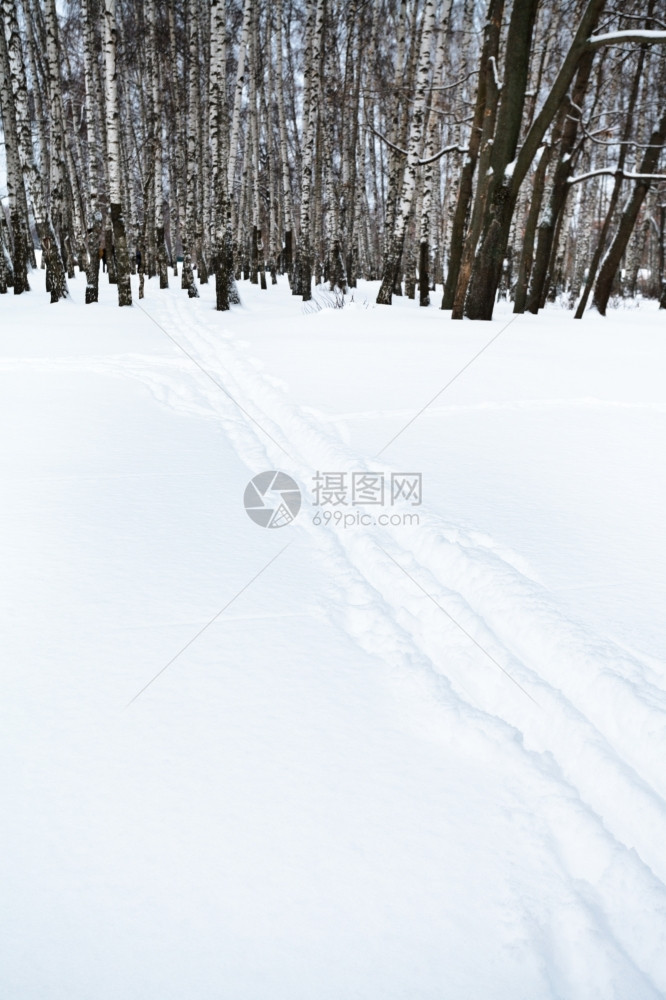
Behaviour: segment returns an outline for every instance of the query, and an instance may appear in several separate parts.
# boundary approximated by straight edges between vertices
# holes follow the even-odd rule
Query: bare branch
[[[587,173],[572,177],[566,182],[570,185],[582,182],[596,176],[608,176],[622,180],[645,180],[650,181],[655,180],[662,181],[666,181],[666,174],[643,174],[634,172],[619,170],[614,170],[610,168],[602,168]]]
[[[456,144],[451,146],[445,147],[432,156],[424,159],[416,160],[417,166],[426,166],[434,162],[449,153],[456,152],[464,154],[469,151],[466,147],[462,147]],[[366,122],[364,127],[371,132],[396,152],[403,156],[407,156],[407,152],[393,143],[381,133],[376,130],[370,124]]]
[[[593,49],[599,48],[610,45],[621,45],[634,43],[647,44],[666,44],[666,31],[646,30],[637,30],[629,30],[610,32],[603,34],[591,36],[588,40],[588,46]]]

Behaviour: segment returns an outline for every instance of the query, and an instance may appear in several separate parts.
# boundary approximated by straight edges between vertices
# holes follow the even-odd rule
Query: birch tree
[[[85,109],[87,132],[87,212],[88,218],[86,304],[98,302],[99,292],[99,252],[103,220],[101,208],[98,202],[98,169],[99,155],[98,144],[101,132],[99,106],[96,96],[96,86],[93,68],[95,57],[94,26],[89,7],[88,0],[81,0],[81,11],[84,34],[83,39],[84,61]]]
[[[150,107],[150,140],[152,159],[152,172],[154,215],[152,221],[154,229],[154,242],[160,289],[168,288],[168,273],[165,240],[163,177],[163,136],[162,87],[159,56],[157,44],[157,9],[156,0],[148,0],[146,7],[148,30],[150,89],[151,102]]]
[[[113,232],[114,248],[117,269],[118,301],[120,306],[132,306],[129,257],[121,192],[120,127],[117,74],[117,58],[116,0],[104,0],[104,46],[106,125],[108,148],[108,176],[109,206]]]
[[[15,44],[8,49],[5,44],[4,30],[0,38],[0,75],[6,80],[10,75],[15,84],[15,105],[9,100],[10,90],[5,91],[8,99],[5,123],[5,139],[8,156],[12,149],[18,149],[23,173],[30,196],[37,232],[41,245],[46,272],[46,289],[50,292],[51,302],[56,303],[67,294],[67,284],[62,256],[46,199],[47,179],[44,174],[44,168],[40,172],[34,157],[28,107],[28,93],[25,68],[19,34],[15,33]],[[16,12],[14,5],[7,20],[12,20]],[[2,15],[6,13],[8,4],[4,6]],[[41,149],[44,156],[46,146]],[[36,102],[39,108],[42,102]],[[5,106],[3,101],[3,115]]]
[[[279,151],[284,239],[283,269],[288,273],[291,281],[293,252],[293,213],[288,148],[284,88],[283,47],[283,0],[276,0],[275,6],[276,42],[276,68],[275,72],[279,133]]]
[[[431,69],[431,51],[435,28],[437,9],[437,0],[426,0],[417,74],[414,104],[408,139],[405,172],[388,254],[384,268],[382,283],[377,298],[377,304],[391,304],[393,289],[403,250],[407,225],[415,190],[422,142],[426,102]]]
[[[27,275],[26,236],[28,228],[28,220],[23,211],[24,191],[19,149],[18,131],[15,100],[12,88],[10,63],[5,31],[5,4],[2,8],[3,22],[0,26],[0,104],[5,142],[6,176],[13,250],[11,264],[14,294],[18,295],[29,289]]]
[[[307,68],[307,120],[304,116],[304,131],[305,135],[302,166],[300,222],[294,281],[292,291],[303,296],[303,301],[309,301],[312,296],[312,282],[311,203],[315,155],[316,133],[320,87],[321,63],[323,50],[324,0],[313,0],[313,4],[310,8],[310,16],[314,15],[309,58]]]
[[[660,297],[665,264],[660,126],[664,29],[663,0],[630,1],[614,7],[606,0],[572,0],[562,9],[527,0],[348,0],[207,0],[150,0],[138,5],[122,0],[0,0],[0,110],[6,154],[8,191],[0,222],[0,289],[28,290],[35,230],[53,301],[67,292],[66,275],[86,267],[86,302],[99,299],[99,243],[105,247],[109,283],[118,284],[119,301],[129,303],[136,258],[140,296],[168,284],[168,262],[177,270],[182,253],[181,283],[193,297],[206,282],[210,265],[215,274],[216,308],[226,311],[239,301],[236,280],[287,285],[307,301],[324,280],[342,298],[358,279],[380,279],[379,303],[404,292],[427,307],[436,283],[451,317],[491,318],[496,297],[515,298],[514,309],[538,312],[554,299],[584,309],[588,294],[603,313],[614,289]]]

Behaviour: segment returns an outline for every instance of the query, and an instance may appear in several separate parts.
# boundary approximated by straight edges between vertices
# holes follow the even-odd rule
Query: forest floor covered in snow
[[[7,1000],[471,1000],[649,1000],[666,996],[666,531],[666,317],[650,304],[575,321],[560,309],[516,318],[501,304],[492,323],[451,322],[440,310],[397,299],[391,308],[374,306],[377,285],[362,285],[340,310],[322,293],[313,307],[291,297],[285,279],[266,291],[241,283],[242,307],[216,314],[212,283],[196,301],[147,281],[145,300],[121,311],[103,276],[98,306],[84,306],[84,278],[70,282],[70,300],[51,307],[37,272],[30,295],[0,300],[2,720],[0,738],[4,788],[0,965]],[[272,530],[254,524],[242,504],[247,482],[264,470],[282,470],[297,480],[303,503],[294,523]],[[364,473],[384,476],[384,505],[353,503],[351,484]],[[390,497],[391,476],[421,475],[422,502]],[[339,475],[337,505],[318,503],[316,474]]]

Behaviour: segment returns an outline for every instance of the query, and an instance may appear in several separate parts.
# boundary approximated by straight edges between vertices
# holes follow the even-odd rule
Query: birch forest
[[[665,307],[666,169],[666,0],[201,0],[0,0],[0,114],[3,128],[0,161],[0,294],[48,294],[53,304],[64,298],[77,269],[86,273],[86,303],[96,303],[100,280],[116,284],[119,306],[132,305],[131,275],[138,273],[138,296],[176,284],[191,298],[212,281],[218,311],[242,301],[243,281],[258,284],[268,297],[279,279],[306,302],[321,283],[341,297],[360,280],[377,281],[376,303],[388,306],[400,295],[446,312],[446,318],[491,319],[497,299],[510,300],[515,311],[536,313],[555,301],[581,315],[590,307],[601,313],[624,298],[652,297]]]

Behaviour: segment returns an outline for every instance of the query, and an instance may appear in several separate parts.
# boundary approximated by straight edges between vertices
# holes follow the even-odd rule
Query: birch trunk
[[[394,285],[397,278],[404,244],[406,229],[416,185],[418,163],[421,153],[426,100],[431,69],[431,50],[436,18],[437,6],[436,0],[426,0],[420,50],[418,64],[416,89],[411,123],[409,131],[405,172],[389,251],[384,268],[382,283],[376,300],[378,304],[391,304]]]
[[[25,172],[27,159],[32,157],[32,147],[29,151],[30,157],[24,154],[24,145],[26,137],[31,135],[31,124],[29,115],[27,83],[18,18],[17,4],[16,0],[2,0],[2,13],[5,25],[7,51],[14,102],[18,135],[19,157],[22,175],[18,193],[20,210],[24,223],[24,244],[27,268],[36,267],[34,248],[29,226],[28,179]],[[26,271],[26,290],[30,290]]]
[[[417,217],[420,223],[418,268],[419,280],[419,306],[424,307],[430,306],[430,282],[429,277],[430,265],[431,219],[433,199],[433,181],[435,164],[431,162],[424,167],[421,200]],[[435,38],[437,38],[435,64],[433,75],[433,86],[439,85],[445,65],[448,43],[447,32],[453,0],[445,0],[446,6],[443,19],[437,25],[434,31]],[[437,91],[431,91],[431,110],[428,116],[426,129],[425,158],[428,159],[435,155],[438,132],[438,112],[439,104]]]
[[[216,297],[216,308],[220,311],[229,310],[229,285],[233,279],[230,269],[234,264],[229,259],[229,249],[226,238],[225,227],[227,211],[227,162],[223,132],[227,134],[226,106],[226,0],[211,0],[210,19],[210,78],[209,101],[209,129],[211,144],[212,182],[212,264],[215,275]]]
[[[312,266],[311,221],[313,174],[315,162],[315,149],[320,86],[321,63],[323,48],[323,30],[325,5],[324,0],[314,0],[314,26],[312,32],[311,56],[308,62],[308,108],[307,129],[303,154],[300,228],[297,252],[298,274],[293,290],[295,294],[301,294],[304,302],[312,298]]]
[[[147,7],[150,80],[151,93],[150,122],[150,130],[153,176],[153,200],[154,214],[153,218],[154,242],[160,289],[168,289],[168,273],[165,240],[163,175],[163,157],[162,92],[160,66],[157,44],[157,17],[156,0],[148,0]]]
[[[65,257],[66,216],[65,211],[66,160],[63,129],[63,111],[60,78],[60,54],[59,31],[55,0],[46,0],[45,6],[46,28],[46,53],[47,59],[51,162],[50,191],[50,209],[54,232],[62,257]],[[66,287],[51,288],[52,300],[55,291],[56,301],[66,294]],[[64,279],[64,271],[62,279],[54,272],[51,277],[56,283]],[[47,265],[47,282],[49,277]]]
[[[11,65],[11,73],[17,85],[16,98],[20,131],[19,140],[23,172],[30,196],[37,231],[42,248],[42,262],[46,269],[46,287],[50,294],[52,303],[56,303],[67,294],[67,285],[63,261],[46,200],[47,182],[43,166],[41,172],[37,167],[33,153],[32,138],[27,106],[28,94],[25,82],[25,70],[20,43],[9,54],[14,60]],[[26,9],[25,14],[29,24],[28,47],[30,52],[33,37],[32,32],[32,12]],[[34,61],[31,64],[36,74],[36,65]],[[34,84],[37,78],[33,76]]]
[[[234,218],[234,206],[233,191],[238,159],[241,109],[243,91],[246,54],[249,42],[252,20],[253,0],[244,0],[243,19],[239,48],[232,117],[229,132],[229,151],[227,159],[226,196],[227,217],[225,237],[225,258],[228,263],[227,270],[229,281],[227,295],[230,303],[239,303],[240,299],[234,277],[234,243],[239,241],[234,239],[234,227],[238,220]]]
[[[3,18],[0,22],[0,106],[3,127],[6,167],[7,190],[12,240],[12,269],[14,294],[18,295],[29,290],[27,271],[26,236],[28,229],[28,220],[22,208],[22,202],[25,197],[19,147],[16,106],[12,85],[9,55],[5,32],[5,6],[3,2],[2,9]]]
[[[197,246],[197,224],[196,205],[198,172],[197,167],[197,130],[199,117],[198,54],[198,20],[196,14],[196,0],[187,0],[188,24],[188,44],[189,60],[188,83],[187,150],[187,158],[185,170],[186,206],[184,225],[181,231],[181,239],[183,254],[183,261],[181,281],[181,287],[187,290],[189,298],[198,297],[198,292],[194,279],[192,264],[192,245]]]
[[[282,205],[284,236],[284,250],[282,258],[282,270],[287,272],[291,283],[293,276],[293,211],[289,164],[284,94],[283,45],[283,0],[276,0],[275,7],[276,31],[276,81],[279,136],[279,156],[282,191]]]
[[[130,266],[121,193],[121,161],[119,108],[117,70],[117,53],[116,0],[104,0],[104,46],[106,125],[108,148],[108,180],[110,211],[113,234],[117,280],[119,306],[132,306],[132,299],[130,276]],[[107,257],[110,250],[107,245]]]
[[[86,157],[87,169],[87,213],[88,221],[86,247],[87,251],[86,273],[87,279],[85,298],[86,304],[98,303],[100,250],[103,217],[98,204],[98,173],[99,109],[95,99],[95,87],[93,71],[93,62],[95,58],[93,25],[88,0],[81,0],[81,11],[84,33],[83,39],[85,102],[87,141]]]

